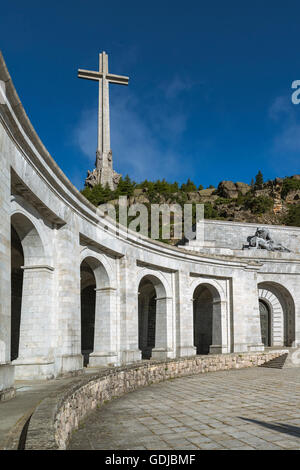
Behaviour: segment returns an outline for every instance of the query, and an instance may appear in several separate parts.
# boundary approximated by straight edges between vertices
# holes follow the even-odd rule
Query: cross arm
[[[129,79],[129,77],[125,76],[116,75],[112,74],[107,74],[105,78],[111,83],[123,85],[128,85]]]
[[[99,81],[103,76],[102,72],[79,69],[78,72],[78,78],[88,79],[93,80]]]

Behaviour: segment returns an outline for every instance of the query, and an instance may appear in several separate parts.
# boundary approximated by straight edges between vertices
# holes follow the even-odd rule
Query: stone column
[[[152,359],[163,360],[169,358],[174,358],[175,356],[173,340],[173,301],[172,297],[162,297],[156,299],[156,317],[155,340],[155,347],[152,351]]]
[[[94,344],[94,352],[90,354],[89,361],[89,367],[95,367],[105,365],[107,366],[116,365],[118,361],[117,346],[117,315],[116,292],[116,288],[108,287],[96,289],[95,327]]]
[[[232,282],[232,294],[233,316],[233,332],[234,336],[233,341],[233,352],[262,351],[264,350],[264,346],[261,341],[260,319],[259,308],[257,282],[257,273],[255,269],[248,268],[247,270],[237,270],[233,273]]]
[[[139,333],[139,346],[140,350],[145,352],[148,353],[148,322],[149,306],[149,302],[150,300],[148,295],[142,295],[142,293],[139,294],[138,303],[139,301],[138,309],[139,317],[138,315]]]
[[[292,347],[299,348],[300,346],[300,306],[297,300],[297,298],[294,298],[295,302],[295,340],[292,345]]]
[[[191,297],[189,281],[190,281],[189,271],[179,271],[176,275],[175,289],[176,291],[176,345],[177,357],[183,357],[196,355],[196,348],[194,345],[194,332],[193,309],[193,300]]]
[[[22,300],[20,329],[19,352],[18,358],[13,363],[15,366],[15,375],[16,379],[52,379],[55,375],[54,352],[55,340],[54,331],[53,284],[53,275],[54,267],[39,265],[37,266],[23,266],[24,274],[23,279]]]
[[[77,223],[76,215],[70,211],[66,211],[65,218],[67,223],[63,226],[55,231],[55,242],[56,262],[55,266],[56,280],[56,310],[57,314],[56,329],[57,347],[56,360],[57,374],[64,374],[75,371],[79,371],[83,369],[83,357],[81,353],[81,337],[80,272],[80,257],[79,234]]]
[[[129,252],[126,256],[120,259],[119,271],[120,283],[120,359],[123,364],[130,363],[141,360],[141,352],[138,347],[138,294],[135,283],[137,276],[137,271],[136,260]]]
[[[215,300],[213,302],[213,310],[212,333],[212,344],[210,347],[209,351],[211,354],[215,354],[230,353],[229,333],[228,330],[230,323],[228,320],[228,314],[227,301]]]
[[[10,154],[12,151],[10,141],[0,123],[0,221],[1,219],[0,228],[0,401],[10,399],[15,395],[15,391],[13,387],[14,379],[14,368],[11,364],[10,357],[11,327],[11,301],[10,297],[11,287],[11,257],[10,234],[11,230],[10,215],[10,195],[11,191],[10,170]],[[4,106],[5,86],[4,82],[0,80],[0,106]]]

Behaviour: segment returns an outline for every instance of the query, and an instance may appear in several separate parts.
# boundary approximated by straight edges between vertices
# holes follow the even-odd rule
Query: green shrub
[[[105,188],[101,184],[97,184],[93,188],[85,187],[81,192],[90,202],[96,206],[98,206],[105,203],[114,198],[114,191],[111,190],[107,184]]]
[[[204,218],[206,219],[210,219],[217,218],[218,216],[218,212],[213,206],[210,202],[206,202],[205,204],[204,202]]]
[[[218,206],[219,205],[224,204],[228,204],[233,202],[232,199],[228,198],[220,197],[217,199],[216,199],[214,204]]]
[[[257,197],[250,195],[247,198],[246,196],[244,202],[244,206],[247,210],[248,208],[254,214],[261,214],[265,213],[269,211],[273,208],[274,203],[273,199],[267,196],[259,196]]]
[[[300,205],[289,205],[288,213],[284,221],[285,224],[289,226],[295,226],[300,227]]]
[[[295,179],[291,178],[285,178],[283,182],[283,185],[281,193],[282,198],[284,198],[285,199],[289,192],[295,190],[299,190],[300,188],[300,180]]]

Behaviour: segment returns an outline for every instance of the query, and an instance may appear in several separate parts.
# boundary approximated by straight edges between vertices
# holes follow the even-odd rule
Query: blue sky
[[[11,0],[0,5],[0,47],[22,102],[34,126],[47,149],[69,178],[79,189],[83,187],[86,172],[94,166],[97,135],[97,110],[98,90],[96,82],[77,79],[77,68],[98,69],[98,52],[105,50],[109,55],[109,69],[111,73],[129,75],[129,87],[110,85],[111,119],[111,143],[115,169],[123,175],[127,173],[137,181],[161,178],[182,183],[189,177],[198,185],[216,185],[222,180],[250,182],[260,169],[266,179],[299,173],[300,137],[300,105],[296,106],[291,103],[291,82],[300,78],[300,55],[298,49],[300,37],[300,3],[293,0],[280,1],[263,0],[169,1],[131,1],[74,0],[32,1]]]

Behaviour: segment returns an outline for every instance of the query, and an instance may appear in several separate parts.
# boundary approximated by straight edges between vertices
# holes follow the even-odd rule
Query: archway
[[[295,340],[295,307],[293,299],[289,291],[279,283],[267,281],[265,282],[261,282],[258,286],[258,296],[260,304],[260,311],[263,307],[261,305],[265,306],[264,313],[268,308],[269,314],[269,340],[265,342],[267,343],[266,346],[283,346],[292,347]],[[263,328],[261,328],[262,342],[264,342],[265,334],[265,330],[266,322],[263,323]],[[262,314],[266,317],[266,313]]]
[[[40,235],[43,230],[43,223],[34,217],[30,218],[21,212],[15,212],[11,218],[12,267],[11,272],[12,283],[11,287],[12,303],[12,327],[11,344],[12,358],[14,362],[16,379],[37,378],[52,378],[54,374],[54,357],[53,330],[54,326],[53,317],[53,269],[50,265],[50,257],[45,254],[44,243]]]
[[[29,315],[32,310],[32,295],[36,286],[34,283],[34,268],[37,264],[42,265],[44,262],[44,248],[39,234],[36,228],[29,218],[21,213],[14,213],[11,218],[11,360],[15,360],[19,357],[28,357],[36,355],[37,345],[32,339],[29,343],[33,344],[33,348],[28,348],[29,324],[32,320]]]
[[[173,338],[172,299],[167,296],[166,289],[161,279],[157,276],[151,274],[147,274],[139,281],[138,292],[138,340],[139,348],[142,353],[142,359],[148,359],[152,358],[159,359],[163,359],[173,356]]]
[[[153,283],[149,279],[145,278],[140,282],[139,288],[138,309],[139,339],[138,346],[142,353],[142,359],[150,359],[152,355],[152,350],[155,346],[155,336],[156,314],[156,292]]]
[[[81,274],[81,346],[85,365],[90,367],[102,365],[114,365],[117,361],[117,332],[116,309],[116,289],[111,286],[111,280],[107,269],[104,265],[105,261],[100,261],[101,257],[89,255],[82,260],[80,268]]]
[[[208,354],[213,351],[221,350],[222,339],[221,322],[221,301],[220,296],[216,288],[209,284],[200,284],[195,288],[193,298],[194,339],[194,345],[196,348],[198,354]]]

